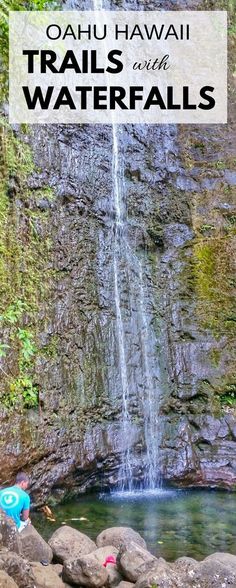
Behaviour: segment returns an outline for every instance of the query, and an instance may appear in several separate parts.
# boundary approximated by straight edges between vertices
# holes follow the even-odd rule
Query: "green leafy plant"
[[[10,386],[10,390],[9,395],[7,400],[8,406],[16,406],[19,401],[23,398],[25,408],[35,408],[38,404],[38,390],[37,386],[33,384],[31,377],[27,376],[23,376],[11,381]]]
[[[214,225],[210,224],[203,224],[199,229],[200,232],[203,233],[207,231],[214,230],[217,228]]]
[[[33,355],[35,354],[36,350],[34,343],[33,335],[27,329],[23,329],[19,328],[17,332],[17,336],[18,338],[21,343],[21,352],[23,359],[27,362],[29,362]]]
[[[10,346],[6,344],[2,343],[0,343],[0,358],[6,357],[7,353],[7,349],[10,349]]]
[[[220,397],[220,400],[221,404],[225,405],[232,406],[236,405],[236,398],[234,394],[232,393],[228,393],[230,394],[225,394]]]
[[[16,345],[18,349],[18,365],[19,373],[16,378],[10,378],[8,387],[2,396],[3,401],[6,407],[12,407],[23,404],[24,408],[32,408],[37,406],[38,402],[38,388],[34,383],[31,375],[32,365],[32,361],[37,350],[35,344],[33,335],[29,329],[20,327],[18,323],[22,320],[24,312],[28,309],[27,304],[21,300],[17,300],[16,302],[7,307],[7,308],[0,318],[4,325],[11,329],[10,338],[13,349]],[[6,343],[0,343],[0,358],[5,358],[11,346]],[[1,370],[7,377],[6,373],[1,366]]]
[[[220,392],[220,403],[223,405],[232,406],[230,407],[236,406],[236,386],[235,382],[231,382],[233,383],[227,384],[223,387],[225,388]]]
[[[21,317],[24,311],[27,307],[25,303],[21,300],[17,300],[14,304],[10,305],[2,315],[0,315],[0,320],[5,321],[11,324],[14,324],[18,322],[18,321]]]

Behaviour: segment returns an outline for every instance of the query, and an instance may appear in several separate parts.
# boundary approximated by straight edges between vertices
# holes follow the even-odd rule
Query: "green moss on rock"
[[[0,272],[1,294],[0,302],[1,324],[1,346],[6,351],[2,353],[1,368],[3,379],[1,394],[2,403],[9,407],[15,405],[26,407],[36,406],[38,399],[38,390],[34,382],[34,364],[37,356],[36,349],[25,362],[24,353],[24,347],[36,340],[39,322],[39,308],[48,297],[51,277],[49,260],[51,255],[52,239],[47,236],[52,232],[48,230],[49,215],[38,209],[35,211],[31,209],[31,201],[35,203],[35,193],[31,194],[27,186],[28,177],[34,171],[34,164],[30,147],[16,136],[3,117],[0,138],[2,157],[0,199]],[[52,190],[46,186],[41,192],[41,197],[53,198]],[[23,345],[18,336],[20,329],[22,333],[29,333]],[[20,304],[20,312],[16,311]]]
[[[226,332],[234,331],[236,319],[235,311],[234,294],[232,284],[234,274],[233,253],[233,245],[230,238],[218,236],[218,237],[199,240],[194,244],[193,253],[195,262],[194,269],[196,283],[197,303],[197,311],[204,327],[212,329],[216,335],[220,336]]]

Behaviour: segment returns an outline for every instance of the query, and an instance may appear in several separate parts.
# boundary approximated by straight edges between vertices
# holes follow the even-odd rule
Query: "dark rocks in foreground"
[[[10,520],[5,514],[1,512],[0,527],[0,588],[68,588],[73,585],[88,588],[151,588],[155,586],[159,588],[224,588],[229,586],[236,588],[236,556],[226,553],[216,553],[209,556],[200,562],[188,557],[181,557],[173,563],[168,563],[162,558],[158,558],[148,552],[144,541],[140,535],[128,527],[116,527],[107,529],[100,533],[95,543],[88,537],[82,533],[67,526],[60,527],[52,536],[49,542],[50,546],[42,539],[35,529],[31,526],[24,530],[20,535]]]

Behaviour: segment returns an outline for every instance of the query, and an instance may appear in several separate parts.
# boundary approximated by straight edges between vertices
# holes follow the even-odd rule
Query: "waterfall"
[[[121,153],[122,148],[119,144],[119,134],[122,139],[122,127],[112,124],[113,148],[113,163],[112,167],[113,179],[113,197],[115,213],[114,228],[114,285],[117,331],[119,354],[119,367],[122,385],[122,400],[123,404],[122,411],[121,446],[123,444],[122,463],[119,476],[121,489],[133,490],[134,486],[133,475],[133,455],[128,441],[133,440],[134,434],[132,427],[131,395],[127,361],[128,351],[128,342],[125,335],[124,321],[122,317],[121,298],[122,293],[119,286],[119,260],[124,260],[129,280],[129,289],[133,281],[135,284],[135,295],[137,299],[131,301],[131,320],[138,322],[139,338],[143,367],[143,383],[138,401],[143,417],[143,423],[146,452],[146,466],[144,477],[143,488],[154,489],[160,485],[160,478],[158,456],[160,425],[158,421],[160,391],[154,383],[152,373],[152,367],[149,356],[151,340],[155,337],[150,331],[147,315],[143,263],[130,244],[127,232],[128,221],[125,204],[125,185],[123,179]],[[136,302],[138,312],[132,311]],[[160,374],[158,370],[159,381],[160,383]]]
[[[128,232],[129,220],[127,215],[125,199],[125,188],[123,168],[124,164],[124,156],[122,143],[123,133],[123,127],[112,122],[112,177],[113,221],[111,227],[113,234],[113,250],[112,259],[114,284],[113,282],[116,330],[116,341],[118,353],[118,362],[117,371],[119,372],[120,394],[122,401],[122,410],[120,430],[120,440],[121,462],[119,474],[119,489],[132,491],[138,485],[134,481],[134,472],[136,460],[133,448],[135,442],[136,428],[133,417],[132,403],[134,396],[133,388],[135,388],[135,399],[143,425],[145,455],[142,459],[144,463],[142,477],[144,481],[138,483],[139,488],[154,489],[160,485],[158,450],[160,442],[160,428],[158,420],[159,406],[161,389],[155,382],[160,379],[159,369],[157,365],[158,379],[153,380],[153,366],[149,355],[155,356],[155,363],[159,364],[156,355],[156,342],[154,334],[150,327],[150,320],[147,319],[148,311],[146,307],[145,284],[145,278],[142,258],[136,252],[129,239]],[[134,330],[137,331],[140,351],[140,361],[142,365],[142,382],[141,386],[133,382],[134,378],[129,365],[130,348],[131,342],[127,335],[127,330],[132,334]],[[126,315],[126,309],[123,301],[124,282],[128,291],[129,319]],[[97,11],[102,10],[102,0],[93,0],[93,8]]]
[[[148,352],[148,347],[149,329],[146,316],[142,263],[138,260],[139,266],[140,294],[140,310],[142,325],[141,341],[143,348],[143,353],[145,369],[146,386],[145,390],[146,396],[143,392],[143,397],[145,437],[147,453],[147,463],[148,465],[145,484],[149,489],[154,489],[158,483],[160,486],[160,480],[158,459],[159,437],[160,425],[158,422],[158,417],[159,407],[157,401],[159,397],[154,386]]]
[[[126,242],[124,232],[125,231],[124,216],[124,204],[123,200],[124,192],[124,186],[122,170],[119,157],[119,148],[118,137],[119,127],[113,123],[112,126],[113,150],[112,170],[113,184],[113,194],[115,218],[114,223],[114,251],[113,258],[114,280],[115,307],[116,311],[116,325],[119,353],[119,368],[122,387],[122,416],[121,445],[130,433],[130,424],[129,401],[130,395],[127,368],[127,361],[126,357],[124,323],[123,322],[121,306],[121,294],[119,284],[119,273],[118,268],[122,245],[125,248]],[[123,456],[120,477],[122,486],[126,485],[130,491],[132,488],[132,470],[130,450],[129,445],[123,452]]]

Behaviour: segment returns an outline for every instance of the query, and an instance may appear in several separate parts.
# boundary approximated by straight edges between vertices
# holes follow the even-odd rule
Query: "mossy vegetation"
[[[226,236],[217,236],[204,239],[198,239],[194,245],[193,252],[195,262],[194,267],[194,271],[196,283],[197,303],[198,314],[204,327],[209,328],[214,332],[215,336],[220,336],[226,333],[234,332],[236,320],[234,292],[233,285],[234,277],[233,246],[231,240]]]
[[[54,199],[54,193],[48,185],[31,194],[27,184],[28,177],[35,170],[30,147],[15,134],[3,115],[0,120],[0,146],[1,160],[0,175],[1,179],[0,192],[0,314],[1,339],[0,340],[1,402],[6,407],[31,408],[38,404],[39,389],[34,380],[34,364],[38,351],[36,345],[40,306],[47,297],[51,273],[48,267],[48,263],[52,246],[52,240],[48,235],[47,227],[49,211],[43,211],[35,205],[39,199],[46,199],[48,203]],[[8,0],[1,5],[0,20],[0,102],[2,103],[8,98],[8,18],[10,10],[45,10],[58,8],[60,3],[55,0]],[[21,125],[21,135],[30,134],[30,130],[27,125]]]
[[[9,26],[8,19],[10,11],[15,11],[34,10],[38,11],[50,9],[51,10],[56,10],[60,4],[59,0],[6,0],[1,2],[0,19],[0,103],[7,99],[8,93],[8,65],[9,53],[8,38]]]
[[[212,348],[209,354],[209,360],[216,372],[213,397],[222,406],[234,409],[236,405],[235,382],[236,364],[235,347],[235,327],[236,323],[235,296],[236,278],[235,274],[236,236],[234,218],[234,187],[227,192],[227,206],[222,208],[220,203],[225,201],[223,185],[216,194],[211,191],[197,194],[193,197],[192,217],[195,236],[192,246],[192,255],[187,257],[184,272],[187,277],[186,283],[190,288],[195,300],[196,317],[199,327],[209,332],[220,343]],[[223,375],[221,365],[225,366]]]
[[[25,311],[27,311],[27,305],[20,300],[16,300],[16,302],[10,305],[0,317],[1,322],[3,327],[10,327],[8,335],[9,344],[4,343],[0,344],[0,355],[2,358],[7,356],[8,352],[15,352],[18,357],[18,375],[15,379],[11,371],[9,378],[7,373],[1,369],[7,377],[8,383],[6,389],[2,391],[2,400],[5,406],[9,407],[14,406],[19,403],[19,399],[28,408],[36,406],[38,402],[38,393],[37,386],[34,384],[30,373],[32,365],[32,360],[36,353],[36,350],[33,333],[27,328],[21,328],[18,326]]]
[[[229,36],[231,37],[235,36],[236,38],[236,5],[235,0],[203,0],[203,8],[206,10],[226,10],[228,13],[228,28]]]
[[[31,194],[27,185],[28,176],[34,171],[34,166],[30,147],[16,136],[4,117],[2,123],[0,139],[2,157],[0,199],[0,279],[1,289],[0,304],[0,317],[1,337],[0,342],[1,402],[6,407],[30,408],[38,405],[38,387],[34,381],[34,364],[38,353],[36,343],[39,319],[39,308],[48,295],[49,286],[51,275],[49,267],[49,258],[51,253],[52,241],[48,236],[48,215],[35,206],[39,194]],[[46,187],[40,190],[40,196],[52,200],[53,194],[50,188]]]
[[[1,130],[0,139],[2,158],[2,162],[0,171],[1,175],[0,198],[0,276],[1,290],[0,313],[6,308],[6,302],[11,303],[12,293],[13,289],[17,289],[17,275],[15,271],[15,267],[18,263],[20,255],[21,244],[16,237],[17,226],[19,218],[15,204],[15,198],[12,198],[10,193],[23,192],[26,178],[33,169],[33,164],[28,145],[23,145],[16,137],[4,118],[1,118]]]
[[[182,250],[181,255],[182,261],[181,284],[185,290],[184,297],[192,302],[197,329],[207,336],[209,343],[208,361],[212,369],[209,378],[210,385],[207,393],[213,408],[234,411],[236,407],[236,383],[235,379],[236,369],[235,340],[236,316],[235,308],[236,278],[235,272],[236,242],[236,218],[234,174],[236,163],[234,151],[231,147],[234,140],[233,130],[231,126],[236,96],[235,87],[236,12],[236,0],[203,0],[201,8],[208,10],[228,10],[228,58],[229,74],[228,79],[229,101],[229,122],[227,127],[221,126],[213,136],[211,127],[207,128],[204,134],[197,125],[192,127],[188,133],[180,128],[179,141],[181,145],[182,161],[187,174],[197,178],[199,189],[188,195],[191,208],[192,225],[195,236],[190,246]],[[224,171],[230,169],[230,174]]]
[[[230,389],[229,386],[225,393],[224,393],[219,396],[221,405],[227,406],[231,407],[236,408],[236,389],[235,387]]]
[[[43,356],[47,357],[52,359],[57,357],[59,344],[59,338],[58,336],[54,334],[55,335],[51,335],[49,342],[43,348],[41,352]]]

